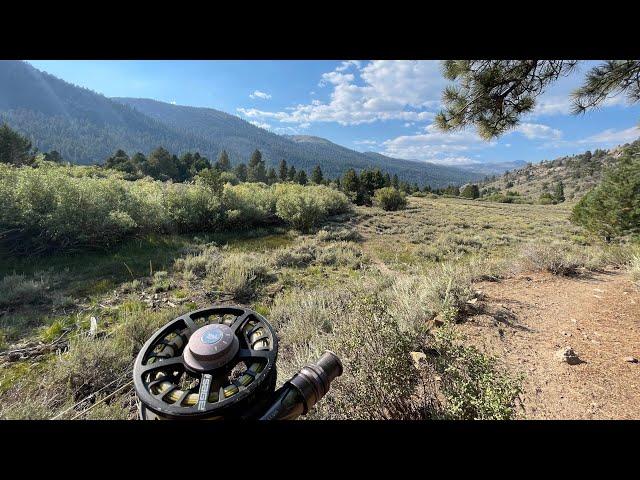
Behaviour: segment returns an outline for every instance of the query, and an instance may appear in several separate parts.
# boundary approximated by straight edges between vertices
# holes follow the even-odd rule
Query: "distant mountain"
[[[437,187],[478,179],[478,175],[473,172],[421,162],[396,159],[373,153],[361,153],[335,144],[326,139],[310,136],[281,136],[255,126],[239,117],[213,109],[173,105],[149,99],[119,98],[110,99],[93,91],[73,85],[39,70],[22,61],[0,61],[0,122],[5,122],[28,137],[40,151],[58,150],[65,159],[75,163],[88,164],[101,163],[119,148],[132,154],[138,151],[147,153],[159,146],[163,146],[173,153],[180,154],[189,151],[197,151],[214,161],[222,149],[226,149],[233,163],[247,161],[254,150],[258,148],[269,166],[275,166],[282,158],[299,169],[310,170],[320,164],[327,178],[341,175],[348,169],[380,168],[410,183],[427,184]]]
[[[480,174],[480,175],[487,176],[500,174],[509,170],[518,169],[525,166],[528,162],[521,160],[515,160],[513,161],[489,162],[465,165],[460,165],[459,168],[468,171]]]
[[[179,106],[148,99],[114,98],[113,100],[121,102],[178,131],[209,139],[227,150],[232,162],[246,161],[256,148],[260,150],[267,164],[275,167],[282,158],[296,167],[309,171],[317,165],[321,166],[326,176],[333,177],[342,174],[351,167],[357,170],[375,167],[388,171],[391,175],[397,174],[400,179],[411,182],[417,182],[421,185],[428,183],[435,187],[445,186],[454,183],[459,183],[480,178],[477,174],[460,170],[452,167],[444,167],[428,163],[397,159],[373,153],[362,153],[341,146],[319,137],[306,135],[278,135],[253,125],[240,118],[214,109],[197,107]]]
[[[126,105],[111,100],[90,90],[75,86],[34,68],[26,62],[16,61],[0,61],[0,122],[5,122],[30,138],[33,144],[42,151],[58,150],[68,161],[85,164],[100,163],[119,148],[132,153],[139,151],[147,153],[161,144],[174,153],[195,149],[212,156],[217,152],[219,147],[211,141],[176,131]]]
[[[372,160],[378,162],[395,165],[411,175],[419,175],[419,169],[426,168],[428,169],[431,180],[430,184],[435,187],[443,187],[454,184],[460,185],[472,181],[478,181],[485,176],[476,172],[463,170],[457,167],[436,164],[428,162],[422,162],[410,160],[401,160],[394,158],[375,152],[364,152],[365,155]]]

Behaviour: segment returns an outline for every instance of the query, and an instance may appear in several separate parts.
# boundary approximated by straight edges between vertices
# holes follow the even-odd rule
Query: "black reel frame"
[[[134,364],[133,373],[135,390],[141,403],[141,417],[210,419],[217,418],[247,418],[258,408],[262,398],[268,397],[275,389],[278,340],[274,330],[264,317],[252,310],[236,306],[219,306],[192,311],[175,319],[154,333],[141,349]],[[203,326],[212,323],[222,323],[227,324],[238,339],[240,347],[233,359],[220,368],[203,372],[194,371],[185,363],[184,352],[191,335]],[[243,363],[247,369],[240,372],[242,377],[230,379],[231,371]],[[183,390],[178,385],[183,378],[197,384]],[[215,401],[210,401],[215,392],[211,390],[212,385],[220,385]],[[193,394],[197,394],[197,402],[193,405],[183,405],[188,398],[193,402]],[[183,391],[173,402],[169,399],[177,391]],[[226,381],[230,382],[226,389],[221,383]],[[252,371],[251,365],[260,365]],[[149,415],[148,409],[156,415]],[[225,320],[225,316],[235,318]],[[255,336],[262,329],[262,334]]]

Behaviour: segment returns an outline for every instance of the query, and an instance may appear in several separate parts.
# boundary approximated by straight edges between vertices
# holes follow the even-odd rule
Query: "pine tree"
[[[399,189],[399,180],[397,174],[394,174],[392,180],[391,184],[394,188]]]
[[[247,180],[247,167],[244,163],[240,163],[235,167],[234,172],[236,176],[240,182],[246,182]]]
[[[559,181],[556,187],[554,196],[556,201],[560,203],[565,201],[564,186],[562,181]]]
[[[616,166],[607,172],[600,185],[591,191],[580,200],[573,209],[571,220],[608,241],[615,237],[640,234],[640,145],[625,149]]]
[[[289,173],[286,160],[282,159],[279,164],[279,178],[281,182],[286,182],[289,178]]]
[[[22,165],[31,164],[34,158],[31,152],[32,144],[28,139],[12,129],[4,122],[0,128],[0,163],[6,163],[16,165]]]
[[[343,176],[341,183],[343,191],[346,193],[357,193],[360,189],[360,181],[358,176],[354,169],[350,168],[352,169],[347,170]]]
[[[308,183],[308,179],[305,171],[301,169],[297,173],[295,177],[295,181],[301,185],[305,185]]]
[[[475,199],[479,197],[480,195],[479,189],[478,185],[474,184],[466,184],[460,191],[460,196],[464,197],[465,198]]]
[[[323,183],[323,174],[320,165],[316,165],[312,171],[311,177],[311,181],[316,184],[318,184],[318,185]]]
[[[230,160],[226,151],[227,150],[222,150],[215,164],[215,168],[220,171],[230,171],[231,167]]]
[[[263,161],[261,152],[259,150],[255,150],[251,156],[247,170],[247,180],[250,182],[261,182],[266,183],[267,177],[265,162]]]
[[[276,171],[273,167],[268,170],[267,177],[267,181],[266,183],[270,185],[274,184],[278,182],[278,177],[276,173]]]
[[[288,180],[291,181],[295,181],[296,174],[296,170],[294,166],[292,164],[291,166],[288,173]]]
[[[577,60],[446,60],[442,65],[445,78],[449,80],[458,81],[457,85],[446,87],[442,96],[445,109],[435,117],[435,123],[441,130],[458,130],[474,124],[480,136],[486,139],[496,137],[515,127],[522,116],[533,110],[536,105],[536,98],[543,94],[549,86],[572,73],[578,65]],[[623,93],[631,102],[640,102],[640,60],[607,60],[588,71],[581,87],[572,92],[573,114],[582,113],[599,105],[609,97]]]
[[[385,172],[384,179],[384,186],[386,187],[390,187],[391,185],[391,178],[388,172]]]

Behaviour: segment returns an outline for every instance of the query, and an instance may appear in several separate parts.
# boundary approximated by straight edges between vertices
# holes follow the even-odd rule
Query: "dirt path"
[[[628,363],[624,358],[631,356],[640,359],[640,291],[624,273],[609,271],[584,278],[572,278],[553,276],[549,274],[529,274],[495,283],[483,282],[475,286],[484,293],[484,313],[476,315],[460,326],[471,342],[500,357],[508,367],[525,375],[522,417],[539,419],[640,419],[640,363]],[[570,365],[556,358],[556,352],[566,346],[570,346],[584,363]]]

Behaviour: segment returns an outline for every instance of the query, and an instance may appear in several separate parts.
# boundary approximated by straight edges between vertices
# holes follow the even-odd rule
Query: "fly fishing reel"
[[[263,316],[252,310],[237,306],[221,306],[197,310],[178,317],[154,333],[138,354],[133,370],[135,390],[139,401],[139,416],[143,419],[261,419],[294,418],[307,412],[328,391],[331,381],[342,373],[342,366],[337,356],[327,351],[316,364],[307,365],[275,393],[278,340],[272,327]]]

